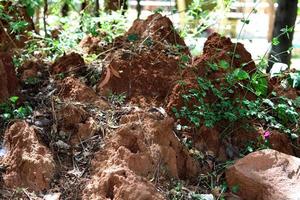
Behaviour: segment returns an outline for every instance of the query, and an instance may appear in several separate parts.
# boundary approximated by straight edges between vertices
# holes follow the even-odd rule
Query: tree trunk
[[[282,34],[282,29],[287,28],[294,27],[297,15],[297,8],[298,0],[278,0],[278,6],[276,12],[274,27],[273,32],[273,38],[278,37],[279,44],[276,45],[272,44],[272,48],[269,57],[269,61],[267,71],[268,72],[270,71],[274,62],[279,62],[284,63],[288,65],[290,65],[291,59],[291,54],[289,50],[292,46],[293,35],[294,33],[294,29],[290,32],[285,33],[287,34]]]
[[[44,0],[44,7],[43,18],[44,32],[46,38],[48,36],[47,29],[47,24],[46,20],[48,9],[48,1],[46,0]]]
[[[140,19],[141,12],[142,8],[141,4],[141,0],[137,0],[137,8],[136,6],[137,14],[137,18]]]
[[[95,16],[98,17],[99,17],[99,8],[100,10],[99,0],[95,0]]]
[[[81,11],[85,10],[85,9],[87,5],[87,0],[84,0],[81,5]]]
[[[61,13],[63,17],[67,17],[68,15],[69,10],[69,6],[67,2],[65,2],[62,7],[61,12]]]

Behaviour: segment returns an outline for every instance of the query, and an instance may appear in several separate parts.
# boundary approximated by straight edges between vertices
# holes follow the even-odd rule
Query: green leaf
[[[297,108],[300,108],[300,97],[298,96],[293,102]]]
[[[163,12],[163,8],[161,7],[160,7],[156,9],[155,8],[154,13],[158,14],[156,13],[160,13]]]
[[[280,42],[278,37],[274,37],[272,40],[272,44],[275,46],[279,45],[280,43]]]
[[[299,138],[300,137],[296,134],[294,133],[292,134],[291,135],[291,139],[294,140]]]
[[[246,24],[249,24],[250,22],[250,20],[246,19],[241,19],[241,23],[242,22]]]
[[[129,40],[127,41],[133,42],[138,40],[139,38],[140,37],[136,34],[129,34],[127,38]]]
[[[12,103],[15,104],[16,104],[19,99],[19,97],[17,96],[13,96],[9,98]]]
[[[33,7],[29,6],[27,6],[26,9],[27,14],[31,17],[33,17],[35,11]]]
[[[207,63],[210,68],[214,71],[218,70],[218,65],[214,63]]]
[[[256,73],[252,75],[251,80],[251,84],[254,90],[255,90],[255,94],[258,96],[266,96],[268,91],[268,81],[266,77],[262,74],[258,73]]]
[[[188,63],[190,60],[189,56],[185,55],[182,55],[181,57],[181,61],[184,63]]]
[[[239,68],[238,68],[234,70],[233,75],[235,78],[235,79],[240,80],[250,79],[250,77],[248,73],[246,71]]]
[[[2,115],[4,120],[8,120],[11,119],[11,114],[9,113],[5,113]]]
[[[234,185],[231,189],[233,193],[237,193],[239,190],[239,185]]]
[[[300,88],[300,72],[296,73],[290,73],[288,77],[288,81],[291,85],[293,88]]]
[[[268,105],[272,108],[274,109],[274,103],[269,99],[264,99],[263,102],[264,103]]]
[[[10,22],[10,25],[11,33],[19,33],[23,31],[28,25],[28,22],[24,21],[17,21],[15,22]]]
[[[219,62],[219,66],[223,69],[228,69],[229,67],[230,66],[228,62],[224,60],[222,60]]]
[[[252,152],[254,151],[253,147],[249,145],[248,147],[247,145],[247,151],[251,153]]]

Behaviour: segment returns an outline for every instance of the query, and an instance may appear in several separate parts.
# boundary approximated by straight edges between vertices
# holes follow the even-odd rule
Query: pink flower
[[[271,132],[269,131],[265,131],[263,135],[263,136],[265,140],[269,138],[271,134]]]

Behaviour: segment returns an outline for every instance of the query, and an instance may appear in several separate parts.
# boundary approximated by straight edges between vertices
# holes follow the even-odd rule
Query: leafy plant
[[[214,63],[207,63],[208,70],[217,71],[225,68],[228,73],[224,73],[225,81],[215,80],[211,80],[205,77],[197,77],[197,85],[185,90],[186,92],[181,96],[183,104],[180,108],[172,108],[176,118],[183,119],[189,122],[189,124],[198,127],[204,125],[207,127],[213,127],[222,122],[227,122],[228,127],[224,127],[224,132],[232,132],[229,130],[231,125],[240,121],[248,121],[257,120],[266,128],[270,128],[277,129],[285,133],[292,138],[295,137],[298,127],[300,116],[296,109],[299,104],[298,99],[294,101],[284,97],[277,97],[275,93],[268,93],[268,81],[266,76],[259,69],[251,75],[240,67],[230,71],[229,64],[225,61],[220,61],[218,64]],[[299,79],[298,73],[294,73],[293,76],[289,76],[291,82],[293,86],[297,86]],[[253,147],[254,149],[269,147],[264,139],[263,141]],[[248,92],[253,98],[247,98]]]
[[[32,113],[32,109],[29,105],[19,106],[18,108],[17,103],[20,97],[16,96],[13,96],[9,98],[9,102],[0,104],[0,118],[1,118],[5,121],[7,121],[13,119],[24,119],[29,115]]]
[[[117,105],[121,105],[125,103],[126,98],[126,94],[124,93],[119,94],[115,94],[111,92],[110,92],[108,96],[108,100],[112,103]]]

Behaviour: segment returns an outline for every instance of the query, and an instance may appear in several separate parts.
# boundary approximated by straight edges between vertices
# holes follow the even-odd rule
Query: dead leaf
[[[108,67],[110,68],[113,75],[119,78],[121,78],[121,77],[118,71],[117,71],[112,67]]]
[[[105,86],[109,81],[111,77],[111,71],[109,67],[107,67],[107,72],[105,77],[101,83],[100,82],[100,86],[101,88]]]

